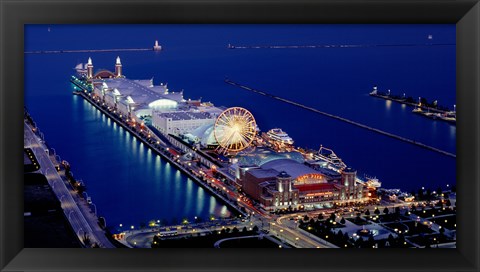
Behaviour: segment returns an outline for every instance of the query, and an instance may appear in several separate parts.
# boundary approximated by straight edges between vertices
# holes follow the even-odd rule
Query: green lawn
[[[443,217],[438,217],[430,219],[429,220],[449,230],[456,230],[456,215],[451,215]]]
[[[420,233],[427,234],[435,232],[432,230],[426,225],[422,223],[419,222],[418,221],[416,227],[415,224],[416,222],[412,221],[403,223],[409,227],[408,233],[405,235],[409,236],[417,234],[422,234]]]
[[[454,240],[447,239],[445,236],[438,234],[429,234],[431,235],[418,236],[411,238],[407,238],[412,242],[417,244],[420,246],[425,246],[428,244],[432,245],[431,246],[431,247],[435,247],[433,246],[438,243],[442,243],[453,242]]]
[[[428,218],[433,216],[446,215],[452,215],[456,214],[456,212],[446,207],[444,209],[437,207],[430,209],[426,209],[423,211],[420,210],[413,212],[414,214],[419,216],[423,218]]]
[[[355,224],[360,226],[365,225],[367,225],[372,224],[366,220],[359,217],[355,217],[353,218],[349,218],[345,219]]]

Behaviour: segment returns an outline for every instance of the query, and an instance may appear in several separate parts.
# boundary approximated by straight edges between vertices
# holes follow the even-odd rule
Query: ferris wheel
[[[233,107],[227,109],[220,114],[217,119],[214,126],[214,136],[219,145],[224,151],[233,152],[238,152],[248,147],[254,139],[256,134],[256,123],[252,114],[246,109],[239,107]]]

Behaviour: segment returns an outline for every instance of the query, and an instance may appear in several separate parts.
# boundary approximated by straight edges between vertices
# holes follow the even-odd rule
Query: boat
[[[423,112],[421,108],[420,107],[416,107],[417,108],[413,108],[415,109],[411,111],[414,113],[419,113]]]
[[[452,123],[456,123],[456,118],[454,117],[445,116],[441,118],[442,120]]]
[[[313,154],[314,159],[319,160],[325,161],[331,164],[337,168],[342,169],[346,168],[346,164],[342,161],[342,159],[337,156],[333,151],[333,150],[326,148],[322,144],[317,152]]]
[[[372,178],[372,177],[365,176],[365,177],[367,180],[365,183],[367,187],[372,188],[377,188],[381,187],[381,182],[375,177]]]
[[[87,64],[84,64],[80,63],[76,65],[73,69],[75,69],[78,75],[82,75],[87,73]]]
[[[288,134],[281,129],[279,128],[275,128],[270,130],[266,133],[267,138],[271,141],[288,145],[293,145],[294,142],[292,138],[288,136]]]

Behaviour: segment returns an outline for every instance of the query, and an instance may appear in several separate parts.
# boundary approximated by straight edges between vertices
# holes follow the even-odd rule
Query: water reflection
[[[203,188],[199,187],[197,187],[196,204],[196,213],[201,214],[201,212],[204,208],[205,202],[205,193]]]
[[[385,104],[386,102],[386,109],[389,111],[391,109],[392,101],[390,100],[386,100]]]

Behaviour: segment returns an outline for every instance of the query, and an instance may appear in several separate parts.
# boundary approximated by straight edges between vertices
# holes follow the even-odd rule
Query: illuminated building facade
[[[93,63],[91,58],[89,56],[87,64],[87,79],[89,79],[93,78]]]
[[[156,128],[162,133],[167,134],[171,134],[176,136],[185,134],[189,133],[202,126],[208,125],[212,125],[215,121],[216,117],[211,115],[206,112],[184,111],[178,111],[166,112],[154,111],[152,119],[152,125]]]
[[[122,77],[122,66],[121,61],[119,55],[116,60],[115,69],[115,77]]]
[[[253,199],[261,204],[262,208],[268,211],[273,211],[286,208],[297,209],[301,206],[306,209],[311,209],[329,206],[339,202],[354,202],[367,199],[368,189],[356,180],[356,171],[350,168],[346,168],[339,175],[337,172],[317,170],[311,168],[293,159],[277,158],[270,160],[267,158],[263,158],[264,163],[257,165],[239,166],[236,173],[237,183],[243,190],[248,195]]]
[[[93,67],[91,58],[89,58],[87,66],[87,75],[93,85],[93,98],[98,101],[103,103],[112,110],[118,111],[123,116],[136,121],[150,123],[154,111],[171,111],[175,110],[181,105],[186,103],[183,97],[183,92],[170,92],[166,84],[154,85],[153,79],[143,80],[131,80],[124,77],[122,70],[122,65],[119,57],[117,57],[115,65],[115,74],[107,70],[101,70],[93,74]]]
[[[271,169],[254,168],[247,171],[244,176],[243,188],[244,192],[258,202],[265,210],[274,211],[280,209],[298,209],[299,205],[299,190],[293,187],[293,178],[284,171],[281,172]]]

